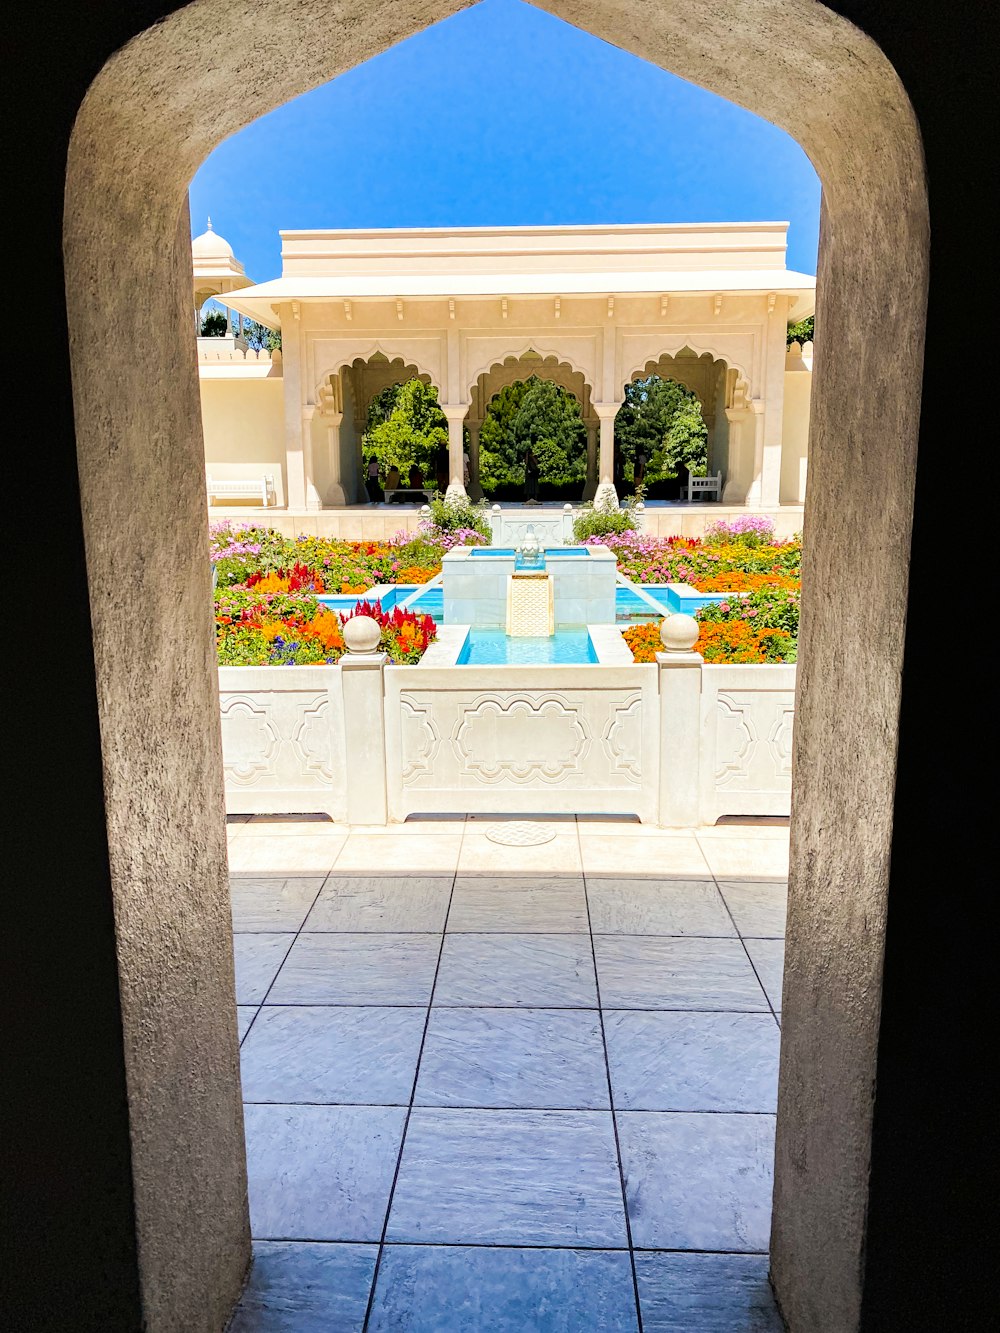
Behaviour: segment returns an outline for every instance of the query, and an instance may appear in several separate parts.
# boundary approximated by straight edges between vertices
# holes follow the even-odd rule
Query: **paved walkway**
[[[574,1333],[585,1330],[762,1333],[780,1330],[766,1277],[779,1036],[787,829],[740,826],[671,834],[613,819],[544,820],[557,836],[538,847],[505,847],[486,836],[499,820],[422,820],[378,831],[259,820],[229,825],[237,980],[255,1265],[233,1333],[376,1333]]]

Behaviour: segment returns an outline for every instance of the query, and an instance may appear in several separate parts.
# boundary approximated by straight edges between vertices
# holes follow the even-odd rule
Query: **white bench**
[[[722,484],[722,475],[721,470],[715,474],[702,477],[688,476],[687,501],[691,502],[696,494],[706,498],[711,497],[717,499],[721,498]]]
[[[260,498],[264,507],[270,506],[274,496],[274,487],[273,476],[266,475],[258,479],[218,479],[208,475],[207,480],[208,499],[211,504],[216,497],[239,498]]]

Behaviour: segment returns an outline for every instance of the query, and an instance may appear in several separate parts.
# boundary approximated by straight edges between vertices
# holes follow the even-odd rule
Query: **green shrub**
[[[600,511],[592,507],[583,509],[573,523],[574,540],[581,542],[597,537],[614,534],[621,534],[635,530],[635,520],[628,509]]]
[[[489,518],[489,508],[485,501],[475,503],[467,497],[448,498],[436,492],[430,503],[430,522],[435,532],[443,534],[461,531],[466,532],[476,532],[483,538],[484,544],[490,544],[492,537],[492,531]]]

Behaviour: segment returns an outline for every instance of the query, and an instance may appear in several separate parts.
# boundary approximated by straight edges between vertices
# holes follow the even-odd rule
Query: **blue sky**
[[[207,214],[258,283],[280,274],[280,229],[313,228],[774,220],[789,221],[788,267],[815,274],[821,188],[803,149],[778,127],[518,0],[484,0],[255,122],[219,146],[200,168],[190,187],[193,232],[203,232]]]

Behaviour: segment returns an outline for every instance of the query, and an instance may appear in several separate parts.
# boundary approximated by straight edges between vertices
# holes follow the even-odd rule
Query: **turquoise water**
[[[416,592],[418,594],[409,608],[417,613],[430,615],[438,624],[444,624],[444,596],[442,584],[439,584],[422,592],[418,592],[419,585],[398,585],[381,598],[383,610],[391,610]],[[670,612],[690,612],[705,605],[725,599],[728,594],[718,593],[697,594],[682,601],[664,585],[642,585],[645,591]],[[641,623],[656,619],[658,613],[630,589],[619,585],[616,589],[616,622],[620,624]],[[352,610],[366,595],[337,594],[320,596],[319,600],[331,609],[342,613]]]
[[[558,628],[551,637],[510,637],[503,629],[488,627],[472,627],[469,632],[457,661],[457,665],[498,665],[585,664],[596,663],[598,658],[586,627]]]
[[[588,554],[588,547],[545,547],[544,554],[546,560],[554,558],[586,558]],[[470,558],[497,557],[503,557],[510,558],[516,556],[516,548],[480,547],[472,547]]]

